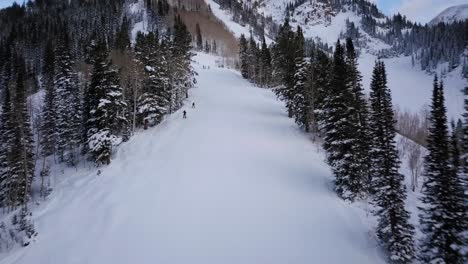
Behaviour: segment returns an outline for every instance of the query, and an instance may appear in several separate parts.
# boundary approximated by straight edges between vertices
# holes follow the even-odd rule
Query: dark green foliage
[[[123,52],[128,49],[129,49],[131,45],[130,36],[130,22],[126,15],[124,16],[120,29],[117,34],[115,44],[115,48]]]
[[[0,114],[0,187],[1,185],[0,194],[0,198],[1,206],[4,207],[10,205],[10,200],[9,195],[10,189],[8,188],[11,177],[10,178],[11,173],[10,173],[12,164],[11,163],[12,151],[14,146],[13,143],[14,136],[13,117],[11,95],[9,87],[6,84],[9,82],[5,82],[5,86],[1,88],[4,90],[2,101],[2,108]]]
[[[421,242],[421,251],[419,255],[420,260],[424,262],[443,263],[466,263],[466,253],[464,247],[467,243],[466,238],[462,233],[467,231],[466,216],[466,197],[458,168],[459,162],[459,153],[457,139],[453,138],[450,146],[446,113],[443,84],[435,77],[434,84],[430,120],[431,125],[427,148],[429,153],[425,160],[425,169],[424,174],[426,178],[422,190],[423,196],[422,201],[424,205],[421,209],[420,221],[424,236]]]
[[[249,72],[250,74],[249,70],[248,49],[248,44],[247,40],[243,34],[242,34],[239,41],[239,51],[240,67],[241,73],[244,78],[249,79],[250,77]]]
[[[70,165],[75,165],[77,161],[77,152],[81,142],[81,124],[82,120],[81,99],[81,93],[78,84],[78,78],[77,73],[74,68],[75,64],[70,45],[70,40],[66,31],[60,40],[55,51],[55,69],[54,88],[57,93],[53,108],[56,108],[57,114],[55,120],[48,120],[51,122],[55,122],[56,126],[57,139],[56,144],[59,157]]]
[[[47,156],[54,154],[56,150],[57,130],[57,98],[56,88],[54,84],[55,60],[55,55],[52,42],[49,41],[44,54],[43,64],[44,62],[43,71],[43,85],[45,92],[44,105],[42,111],[42,115],[43,121],[41,127],[41,139],[42,155]]]
[[[377,234],[380,242],[386,250],[390,260],[394,263],[411,263],[415,253],[413,238],[414,232],[414,228],[409,222],[410,214],[405,210],[406,189],[403,182],[404,176],[399,173],[400,162],[394,138],[396,134],[394,126],[395,121],[394,117],[390,90],[387,86],[387,79],[384,62],[377,61],[374,70],[371,84],[370,103],[371,107],[370,116],[370,124],[372,140],[372,148],[370,154],[372,161],[371,165],[372,185],[373,198],[376,208],[374,213],[378,219]]]
[[[304,43],[304,39],[302,30],[299,26],[298,28],[295,39],[297,47],[295,58],[296,63],[295,67],[294,86],[294,94],[293,99],[290,103],[293,110],[293,115],[297,124],[301,127],[307,132],[311,131],[310,130],[311,116],[312,109],[311,104],[311,93],[310,86],[307,86],[307,72],[309,65],[305,58]]]
[[[108,53],[107,48],[104,42],[100,41],[96,47],[96,54],[93,72],[92,81],[87,94],[90,98],[86,100],[90,105],[87,136],[89,148],[93,158],[97,165],[108,164],[110,163],[112,148],[122,142],[122,136],[127,120],[124,115],[126,106],[123,96],[122,89],[118,75],[116,70],[112,68],[112,64],[108,57]]]
[[[290,103],[293,99],[294,95],[294,79],[296,63],[295,59],[297,44],[295,41],[295,34],[292,30],[288,19],[286,19],[283,25],[280,26],[279,32],[275,44],[272,49],[273,57],[273,77],[276,78],[272,81],[280,86],[276,90],[277,95],[281,98],[285,100],[288,112],[288,116],[293,117],[293,110]]]
[[[350,200],[354,200],[361,190],[360,183],[361,174],[354,153],[354,147],[357,142],[355,133],[357,130],[357,124],[353,122],[354,118],[352,93],[348,85],[348,66],[345,60],[345,50],[338,40],[333,59],[331,78],[329,89],[324,98],[322,106],[322,116],[323,120],[322,129],[324,132],[324,148],[327,152],[327,160],[332,169],[336,179],[335,184],[336,191],[343,199]]]
[[[29,200],[30,196],[31,186],[34,174],[34,165],[33,142],[29,114],[26,102],[25,69],[24,58],[18,55],[14,55],[14,70],[15,80],[14,87],[15,95],[13,96],[12,105],[11,125],[13,130],[12,137],[12,147],[10,150],[9,160],[8,189],[7,188],[9,206],[14,207],[24,204]]]
[[[347,86],[352,95],[350,107],[353,125],[357,129],[349,136],[354,137],[355,141],[353,150],[355,175],[352,178],[352,182],[350,187],[352,192],[359,196],[368,192],[370,176],[370,155],[369,157],[371,137],[369,125],[368,127],[369,112],[362,85],[362,77],[358,69],[357,56],[353,42],[349,37],[346,41]]]
[[[203,50],[203,39],[199,23],[197,23],[196,26],[196,42],[197,48],[199,51]]]

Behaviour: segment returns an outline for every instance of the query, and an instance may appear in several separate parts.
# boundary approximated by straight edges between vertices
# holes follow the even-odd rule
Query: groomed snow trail
[[[161,125],[137,135],[119,149],[111,165],[103,169],[101,175],[94,174],[80,178],[73,176],[65,190],[58,189],[47,202],[34,212],[39,233],[38,241],[26,248],[17,251],[4,258],[0,263],[113,264],[135,263],[142,264],[238,264],[382,263],[378,250],[368,235],[368,226],[361,221],[358,210],[340,201],[331,190],[330,173],[315,145],[285,114],[284,108],[271,91],[253,87],[234,71],[215,68],[213,56],[197,55],[196,69],[200,73],[198,87],[191,91],[191,98],[198,106],[192,110],[187,102],[188,119],[183,120],[180,112],[170,117]],[[201,65],[210,65],[210,70],[203,70]]]

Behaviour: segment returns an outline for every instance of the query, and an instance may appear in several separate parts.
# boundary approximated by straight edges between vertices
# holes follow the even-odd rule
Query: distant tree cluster
[[[378,21],[377,18],[369,14],[365,14],[361,21],[362,27],[365,32],[384,41],[392,46],[391,50],[385,51],[380,55],[384,56],[401,55],[412,56],[414,64],[419,63],[422,70],[431,71],[437,68],[440,63],[448,63],[448,67],[445,71],[450,71],[461,65],[466,65],[466,58],[462,58],[468,39],[468,34],[466,34],[468,26],[468,20],[460,21],[450,24],[440,23],[436,25],[421,25],[408,21],[405,16],[398,14],[386,19],[384,22]],[[355,33],[355,25],[351,21],[347,34],[357,40],[360,35]],[[384,30],[378,30],[379,27]]]
[[[442,70],[448,73],[459,66],[463,66],[463,76],[468,76],[468,58],[461,55],[466,51],[468,21],[460,21],[450,24],[440,23],[436,25],[423,25],[411,22],[405,16],[398,14],[388,17],[381,13],[375,4],[365,0],[318,0],[318,2],[329,7],[332,13],[328,15],[344,11],[352,11],[361,16],[361,27],[363,31],[373,37],[380,39],[391,46],[391,48],[380,52],[379,57],[389,57],[401,55],[412,56],[413,64],[419,64],[421,69],[429,72],[435,70],[441,63],[448,63],[448,67]],[[274,39],[279,32],[279,26],[269,17],[265,17],[257,12],[256,8],[262,1],[258,1],[253,4],[248,1],[228,0],[215,0],[222,8],[230,10],[233,15],[234,20],[242,25],[250,25],[254,35],[260,38],[266,34]],[[362,47],[366,41],[361,39],[364,35],[354,22],[348,22],[342,36],[352,38],[357,47]],[[298,8],[308,2],[307,0],[297,0],[288,2],[285,16],[294,19],[294,14]]]

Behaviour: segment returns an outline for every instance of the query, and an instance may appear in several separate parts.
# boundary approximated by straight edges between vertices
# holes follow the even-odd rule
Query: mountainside
[[[468,19],[468,4],[462,4],[464,5],[459,5],[447,8],[429,22],[429,25],[435,25],[442,22],[449,24],[453,23],[457,21],[463,21],[467,19]]]
[[[394,101],[397,107],[415,112],[419,112],[429,104],[433,74],[437,73],[443,77],[447,87],[446,91],[450,116],[454,118],[460,117],[463,110],[463,100],[461,91],[468,82],[467,78],[462,76],[468,76],[468,53],[463,53],[468,36],[462,33],[468,24],[453,25],[458,34],[452,33],[446,27],[445,30],[424,28],[412,23],[400,15],[392,17],[386,17],[375,5],[363,0],[356,1],[344,0],[331,1],[311,0],[300,0],[296,1],[282,0],[258,0],[248,1],[241,5],[236,5],[236,0],[231,1],[215,0],[204,0],[219,11],[214,12],[236,35],[260,32],[256,27],[264,28],[268,37],[274,39],[279,25],[288,17],[293,28],[301,26],[305,37],[314,41],[329,50],[339,38],[343,41],[345,37],[351,37],[360,50],[359,66],[364,78],[365,89],[369,88],[372,72],[373,63],[378,57],[387,61],[389,76],[389,84],[394,94]],[[445,32],[451,37],[437,37],[437,32]]]
[[[468,169],[468,41],[468,20],[421,26],[398,14],[388,18],[367,0],[35,0],[0,10],[0,264],[58,263],[63,264],[125,264],[129,263],[194,264],[263,264],[356,263],[383,264],[467,263],[468,251],[465,173]]]

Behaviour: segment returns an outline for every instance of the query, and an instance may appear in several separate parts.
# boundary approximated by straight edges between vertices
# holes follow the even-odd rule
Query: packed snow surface
[[[383,263],[378,247],[370,237],[368,224],[362,218],[362,210],[340,200],[332,190],[330,171],[324,163],[318,147],[286,116],[284,107],[271,91],[253,87],[234,71],[215,67],[215,57],[198,54],[195,65],[199,73],[198,88],[192,89],[191,98],[198,108],[185,107],[189,119],[182,119],[181,112],[174,114],[157,127],[138,134],[119,148],[110,166],[101,168],[100,176],[94,168],[86,174],[79,170],[75,175],[70,175],[49,199],[33,211],[39,234],[38,240],[26,248],[22,248],[5,257],[0,263],[5,264],[20,263],[101,264],[155,263],[162,264],[217,264],[242,263],[246,264],[367,263]]]
[[[462,21],[468,19],[468,4],[462,4],[464,5],[459,5],[447,8],[432,20],[428,23],[431,25],[435,25],[441,22],[450,23],[448,24],[453,23],[457,21]]]

